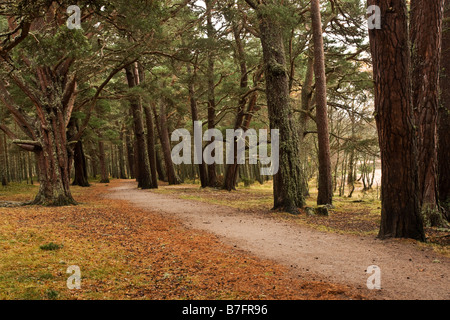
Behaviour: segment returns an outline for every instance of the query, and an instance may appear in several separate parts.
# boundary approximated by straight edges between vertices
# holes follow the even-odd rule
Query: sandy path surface
[[[111,189],[110,198],[130,201],[135,206],[181,220],[187,227],[208,231],[220,237],[222,241],[259,257],[272,260],[291,268],[293,276],[307,280],[320,279],[335,283],[347,284],[361,289],[362,293],[369,291],[366,285],[369,275],[365,272],[370,265],[377,265],[381,270],[381,290],[370,290],[374,297],[381,299],[450,299],[449,259],[427,248],[409,242],[396,240],[381,241],[372,237],[333,234],[314,230],[310,228],[283,221],[261,214],[239,212],[232,208],[176,198],[171,196],[136,189],[136,183],[123,180],[120,187]]]

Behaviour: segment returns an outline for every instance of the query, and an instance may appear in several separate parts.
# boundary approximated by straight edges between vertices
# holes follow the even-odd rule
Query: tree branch
[[[5,45],[4,47],[0,47],[0,56],[4,58],[6,61],[6,56],[9,51],[10,51],[24,40],[28,35],[31,27],[31,23],[26,21],[22,20],[19,25],[17,29],[14,31],[17,31],[21,29],[21,34],[17,37],[10,43]],[[7,40],[3,42],[7,42]],[[8,37],[10,36],[9,34]]]
[[[103,90],[115,75],[123,69],[134,63],[139,59],[137,58],[131,61],[125,62],[114,69],[113,69],[105,80],[97,89],[96,93],[92,99],[91,104],[87,113],[87,116],[82,124],[79,129],[77,134],[73,137],[70,139],[69,144],[73,141],[78,141],[81,137],[88,126],[91,116],[101,93]]]
[[[256,10],[258,7],[256,3],[252,0],[245,0],[245,1],[251,8]]]
[[[36,138],[31,122],[32,123],[31,119],[17,106],[15,104],[7,89],[6,89],[4,81],[0,78],[0,99],[11,113],[13,115],[14,119],[19,126],[26,135],[33,139],[37,139]]]

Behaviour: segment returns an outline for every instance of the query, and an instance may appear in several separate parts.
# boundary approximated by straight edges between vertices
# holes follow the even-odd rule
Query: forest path
[[[369,276],[366,271],[369,266],[376,265],[381,268],[381,290],[371,290],[375,297],[381,299],[450,299],[449,259],[437,253],[428,247],[421,246],[412,241],[390,240],[381,241],[371,236],[366,237],[350,235],[342,235],[319,231],[261,214],[240,212],[232,208],[190,200],[179,199],[171,195],[161,194],[146,190],[138,190],[135,181],[120,181],[120,187],[112,188],[108,198],[129,201],[134,206],[181,220],[186,227],[208,231],[218,236],[225,243],[259,257],[271,260],[291,268],[293,276],[308,280],[322,280],[350,285],[360,289],[363,293],[368,291],[366,284]]]

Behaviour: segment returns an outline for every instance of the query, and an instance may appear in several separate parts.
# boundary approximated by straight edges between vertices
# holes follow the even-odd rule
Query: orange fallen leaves
[[[85,189],[77,189],[79,206],[58,208],[29,207],[21,208],[0,208],[0,229],[4,235],[1,242],[2,255],[15,254],[20,259],[18,243],[27,237],[24,248],[34,259],[24,261],[32,266],[21,266],[18,260],[16,268],[32,277],[44,267],[52,276],[35,284],[40,293],[52,286],[60,293],[60,299],[227,299],[259,300],[264,299],[364,299],[357,290],[346,286],[320,282],[309,282],[292,278],[287,268],[255,257],[220,242],[218,238],[205,232],[186,228],[178,221],[168,218],[161,214],[138,209],[123,201],[102,198],[108,188],[98,185]],[[78,265],[82,272],[82,288],[78,290],[69,290],[64,286],[68,276],[64,270],[69,264]],[[0,297],[8,299],[20,298],[21,291],[12,289],[14,285],[21,286],[20,282],[9,279],[5,285],[0,282],[0,289],[10,293]],[[51,241],[65,245],[59,252],[43,253],[34,247],[38,243]],[[7,240],[17,236],[20,240],[16,243]],[[8,267],[14,266],[11,258]]]

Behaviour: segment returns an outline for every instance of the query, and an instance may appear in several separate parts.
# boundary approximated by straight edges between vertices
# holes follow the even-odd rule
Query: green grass
[[[53,235],[51,227],[35,229],[31,228],[21,229],[0,225],[2,232],[0,239],[1,260],[0,267],[0,299],[39,300],[48,300],[71,299],[74,292],[67,288],[66,283],[69,276],[66,272],[69,265],[82,265],[82,288],[92,287],[91,282],[99,279],[106,280],[112,275],[125,275],[129,268],[126,264],[120,265],[112,263],[127,253],[121,250],[112,251],[99,245],[93,245],[89,240],[75,241],[65,238],[65,246],[52,243],[41,245],[42,240]],[[85,295],[90,299],[102,299],[102,295],[94,290]]]
[[[52,243],[54,242],[49,242],[51,243],[45,244],[40,246],[40,249],[46,251],[51,251],[58,250],[64,247],[63,246],[63,245]]]
[[[6,186],[0,186],[0,201],[28,201],[32,200],[37,193],[39,188],[37,184],[31,185],[24,183],[11,182]]]

